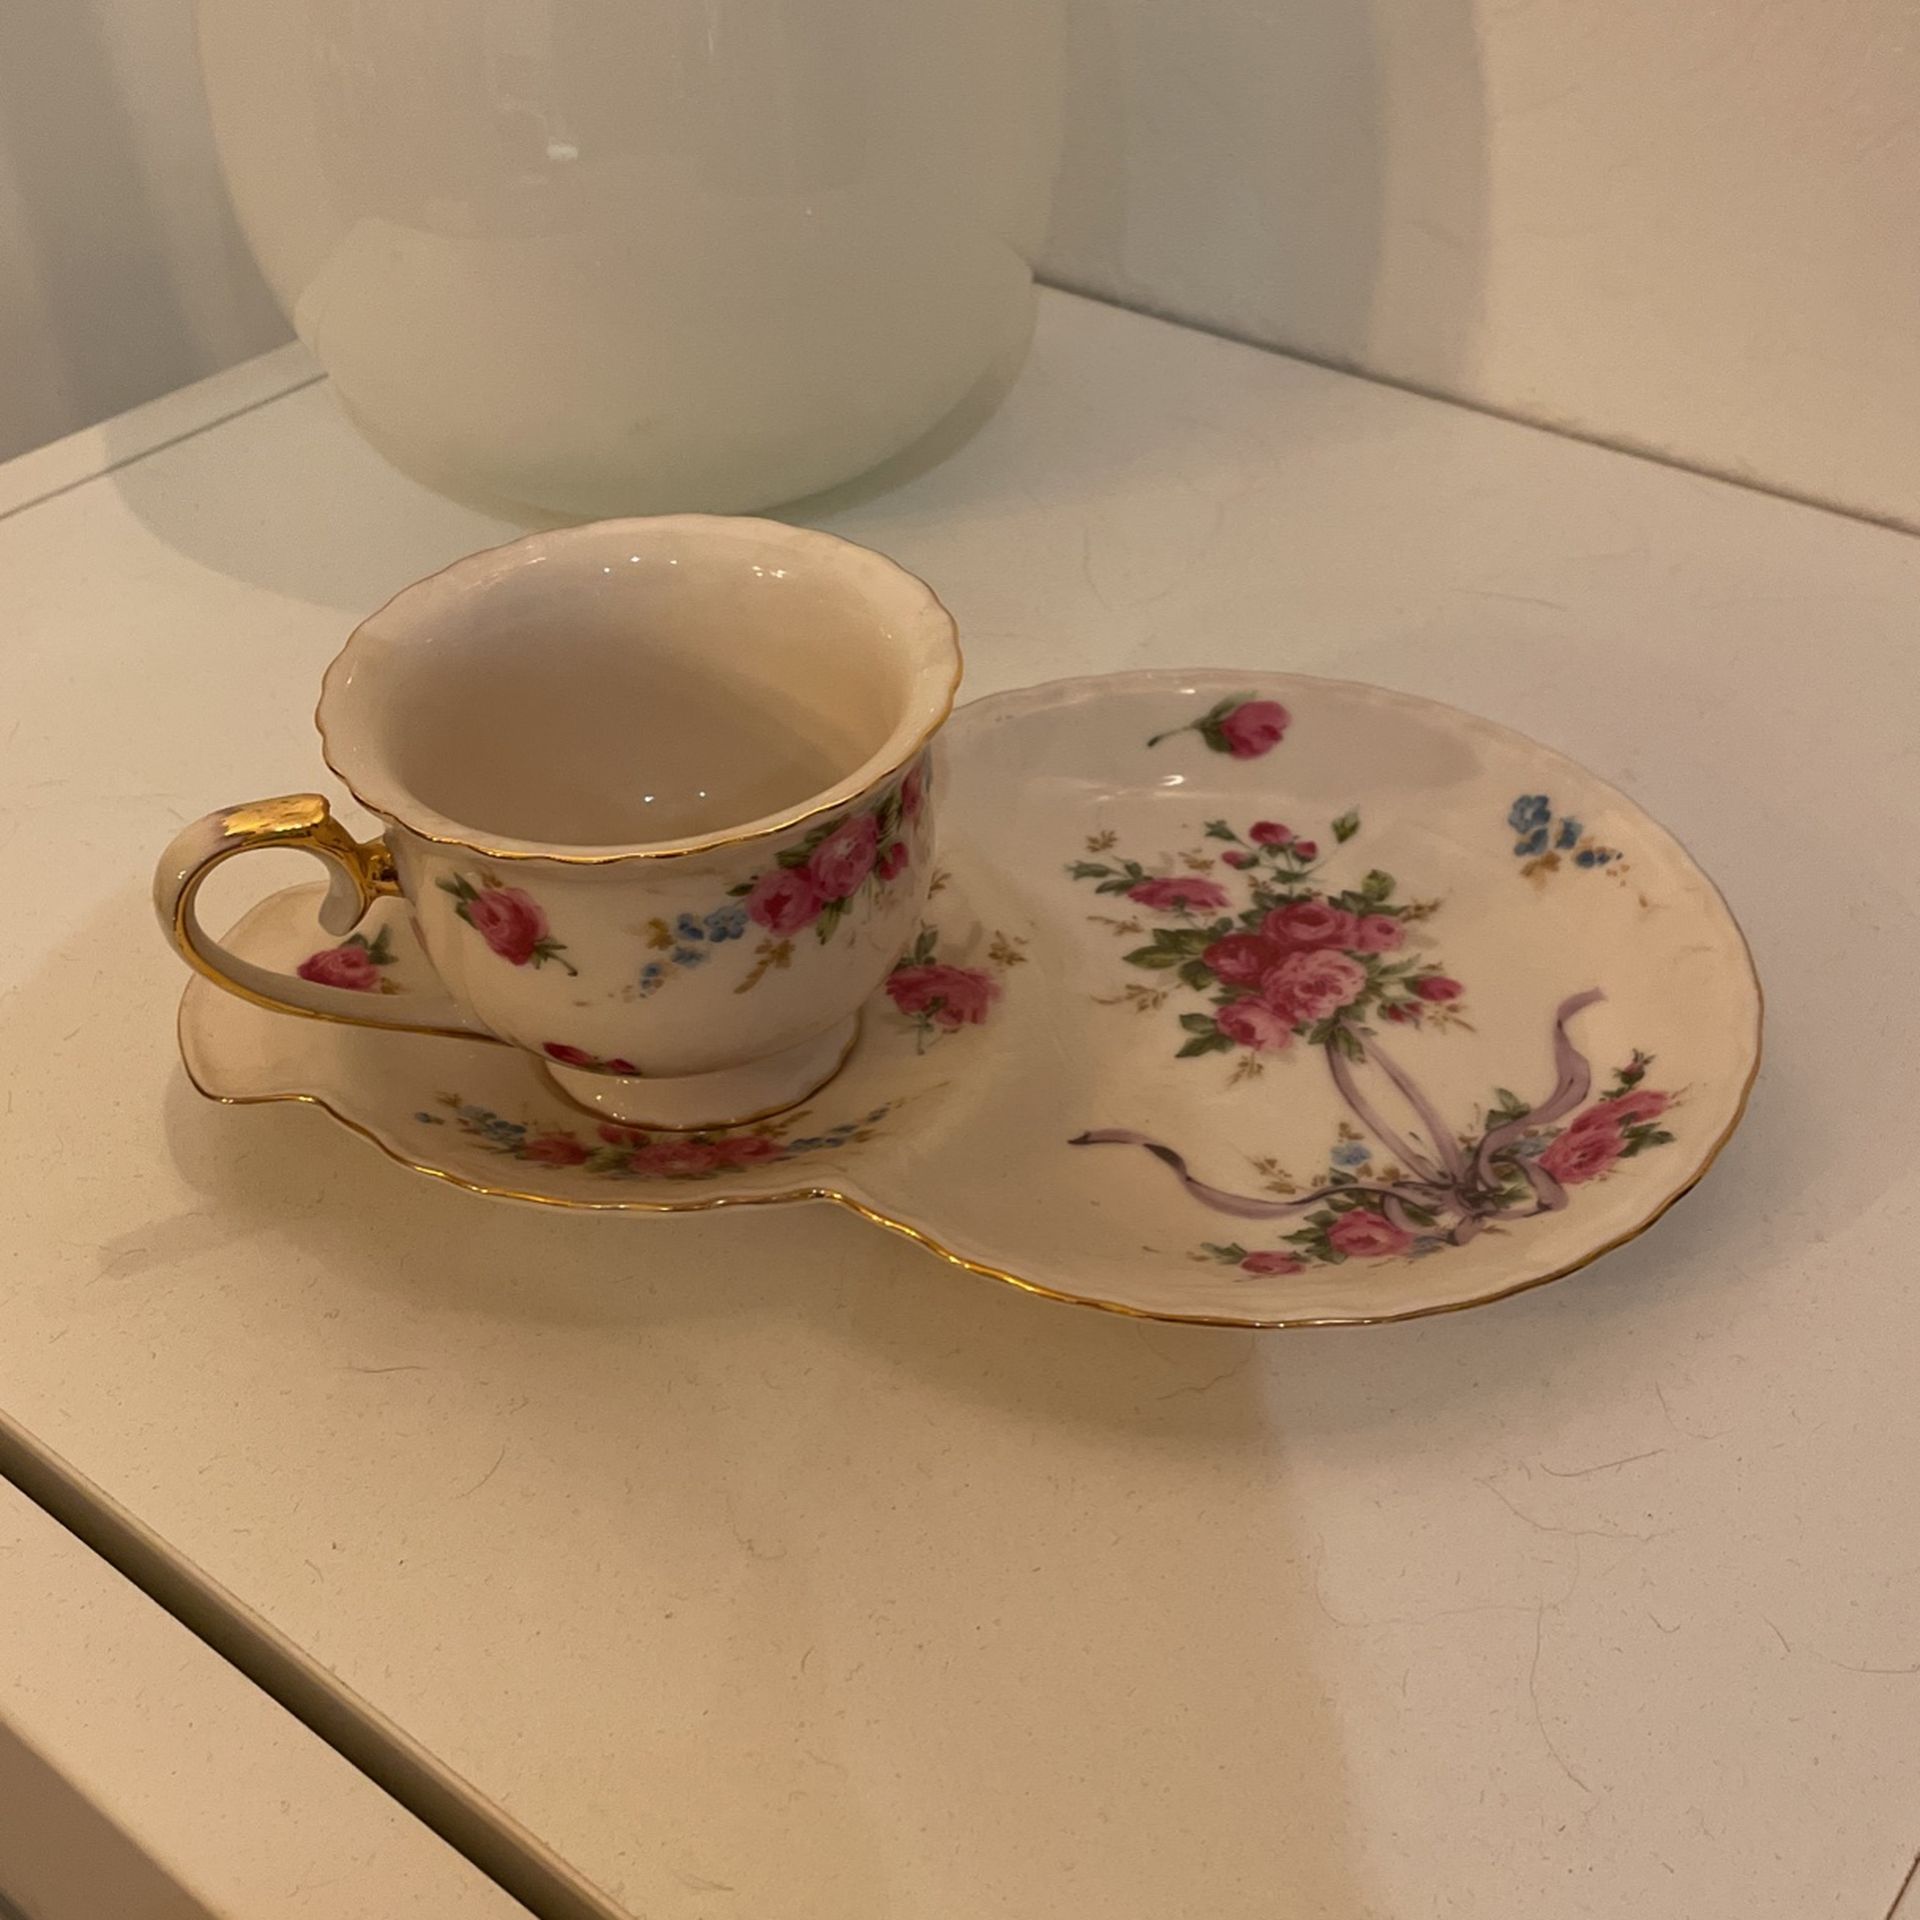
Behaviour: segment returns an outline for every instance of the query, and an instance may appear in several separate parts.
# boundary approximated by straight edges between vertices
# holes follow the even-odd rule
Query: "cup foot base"
[[[783,1052],[736,1068],[682,1077],[621,1076],[545,1061],[540,1063],[548,1078],[570,1102],[599,1118],[652,1131],[696,1131],[748,1124],[780,1113],[804,1101],[834,1078],[851,1053],[859,1031],[856,1015],[822,1035]]]

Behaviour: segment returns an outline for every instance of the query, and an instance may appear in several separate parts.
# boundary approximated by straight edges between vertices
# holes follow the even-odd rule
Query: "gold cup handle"
[[[331,813],[324,796],[297,793],[217,811],[181,831],[162,856],[154,880],[154,902],[163,927],[188,964],[215,984],[257,1005],[308,1017],[358,1025],[473,1038],[496,1038],[448,994],[438,978],[412,984],[404,995],[380,996],[322,984],[258,965],[235,954],[208,935],[195,914],[196,895],[208,875],[228,858],[259,848],[291,848],[313,854],[330,869],[330,885],[319,915],[322,927],[336,936],[348,935],[378,899],[401,894],[390,850],[382,838],[358,843]]]

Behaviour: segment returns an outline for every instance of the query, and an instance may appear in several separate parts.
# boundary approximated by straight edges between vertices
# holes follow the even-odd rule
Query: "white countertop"
[[[271,1643],[364,1752],[394,1751],[520,1860],[545,1849],[549,1912],[800,1920],[1536,1919],[1882,1920],[1920,1844],[1920,1424],[1915,1131],[1920,542],[1076,300],[1048,296],[1033,361],[1004,411],[945,465],[827,522],[927,575],[961,619],[972,691],[1138,664],[1264,665],[1372,679],[1465,704],[1564,748],[1630,789],[1688,842],[1746,923],[1770,997],[1770,1058],[1746,1126],[1696,1198],[1588,1273],[1496,1307],[1393,1328],[1258,1335],[1136,1324],[999,1289],[828,1209],[685,1219],[575,1217],[484,1203],[404,1173],[311,1110],[213,1108],[185,1086],[171,1034],[183,974],[150,922],[146,875],[174,826],[216,804],[324,783],[308,719],[319,672],[354,619],[404,582],[504,532],[387,470],[289,351],[0,474],[0,1016],[8,1202],[0,1248],[0,1458],[54,1460],[76,1506],[138,1531],[215,1633]]]
[[[0,1480],[0,1880],[0,1912],[51,1920],[393,1920],[404,1914],[447,1920],[526,1920],[524,1910],[10,1484]]]

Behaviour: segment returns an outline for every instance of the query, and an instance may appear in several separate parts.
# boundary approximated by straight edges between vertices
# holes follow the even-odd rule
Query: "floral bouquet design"
[[[1320,845],[1275,821],[1256,821],[1243,835],[1221,819],[1205,827],[1208,840],[1226,843],[1219,860],[1240,881],[1246,903],[1236,910],[1227,885],[1208,875],[1216,861],[1200,851],[1183,856],[1184,871],[1153,876],[1131,858],[1083,859],[1070,866],[1072,876],[1172,920],[1148,927],[1136,921],[1110,921],[1117,929],[1148,932],[1148,943],[1125,954],[1126,963],[1149,972],[1165,972],[1209,1001],[1209,1011],[1182,1013],[1183,1057],[1244,1049],[1251,1056],[1279,1054],[1300,1041],[1360,1059],[1368,1020],[1374,1015],[1402,1025],[1437,1018],[1465,1025],[1456,1005],[1463,989],[1435,963],[1403,953],[1409,926],[1431,916],[1437,903],[1397,901],[1394,876],[1375,868],[1352,887],[1331,891],[1319,882]],[[1333,842],[1343,845],[1360,831],[1357,813],[1332,822]],[[1109,852],[1111,836],[1097,835],[1089,852]],[[1159,1005],[1166,994],[1149,992],[1126,997]]]
[[[1306,1190],[1271,1160],[1254,1160],[1268,1191],[1240,1196],[1196,1179],[1174,1147],[1130,1130],[1092,1130],[1074,1145],[1131,1144],[1154,1154],[1202,1205],[1245,1219],[1297,1219],[1283,1249],[1204,1243],[1198,1254],[1260,1275],[1301,1271],[1308,1262],[1417,1257],[1464,1244],[1494,1224],[1565,1208],[1570,1187],[1607,1175],[1618,1162],[1674,1137],[1658,1125],[1673,1097],[1643,1086],[1650,1058],[1637,1052],[1599,1101],[1578,1115],[1593,1086],[1590,1065],[1567,1036],[1571,1019],[1603,996],[1593,988],[1563,999],[1552,1024],[1553,1088],[1531,1106],[1503,1088],[1466,1129],[1456,1130],[1381,1041],[1384,1025],[1468,1030],[1461,983],[1415,943],[1415,931],[1439,911],[1439,901],[1403,901],[1393,875],[1373,868],[1348,885],[1328,880],[1319,842],[1269,820],[1240,831],[1221,818],[1205,824],[1206,847],[1188,850],[1164,873],[1117,852],[1112,832],[1095,834],[1068,873],[1137,910],[1126,917],[1094,916],[1121,936],[1147,936],[1123,955],[1126,964],[1160,980],[1130,983],[1110,1000],[1155,1014],[1178,996],[1203,1002],[1178,1012],[1179,1057],[1234,1056],[1233,1082],[1257,1076],[1274,1057],[1318,1053],[1352,1121]],[[1359,815],[1349,811],[1327,830],[1336,851],[1360,834]],[[1382,1107],[1389,1092],[1408,1117],[1397,1125]]]
[[[912,766],[898,789],[887,792],[877,806],[822,825],[779,854],[775,866],[732,889],[753,921],[776,936],[790,936],[811,927],[822,945],[866,888],[886,886],[910,866],[911,852],[906,830],[920,812],[925,793],[926,765],[923,759]]]

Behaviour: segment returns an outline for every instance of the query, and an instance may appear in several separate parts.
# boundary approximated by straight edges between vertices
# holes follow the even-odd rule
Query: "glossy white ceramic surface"
[[[218,145],[242,224],[269,280],[367,436],[408,471],[466,499],[575,517],[694,508],[743,511],[852,479],[915,441],[1019,362],[1033,318],[1031,264],[1045,229],[1059,133],[1060,0],[814,0],[770,7],[757,0],[514,0],[448,0],[390,9],[301,0],[200,0],[200,40]]]

